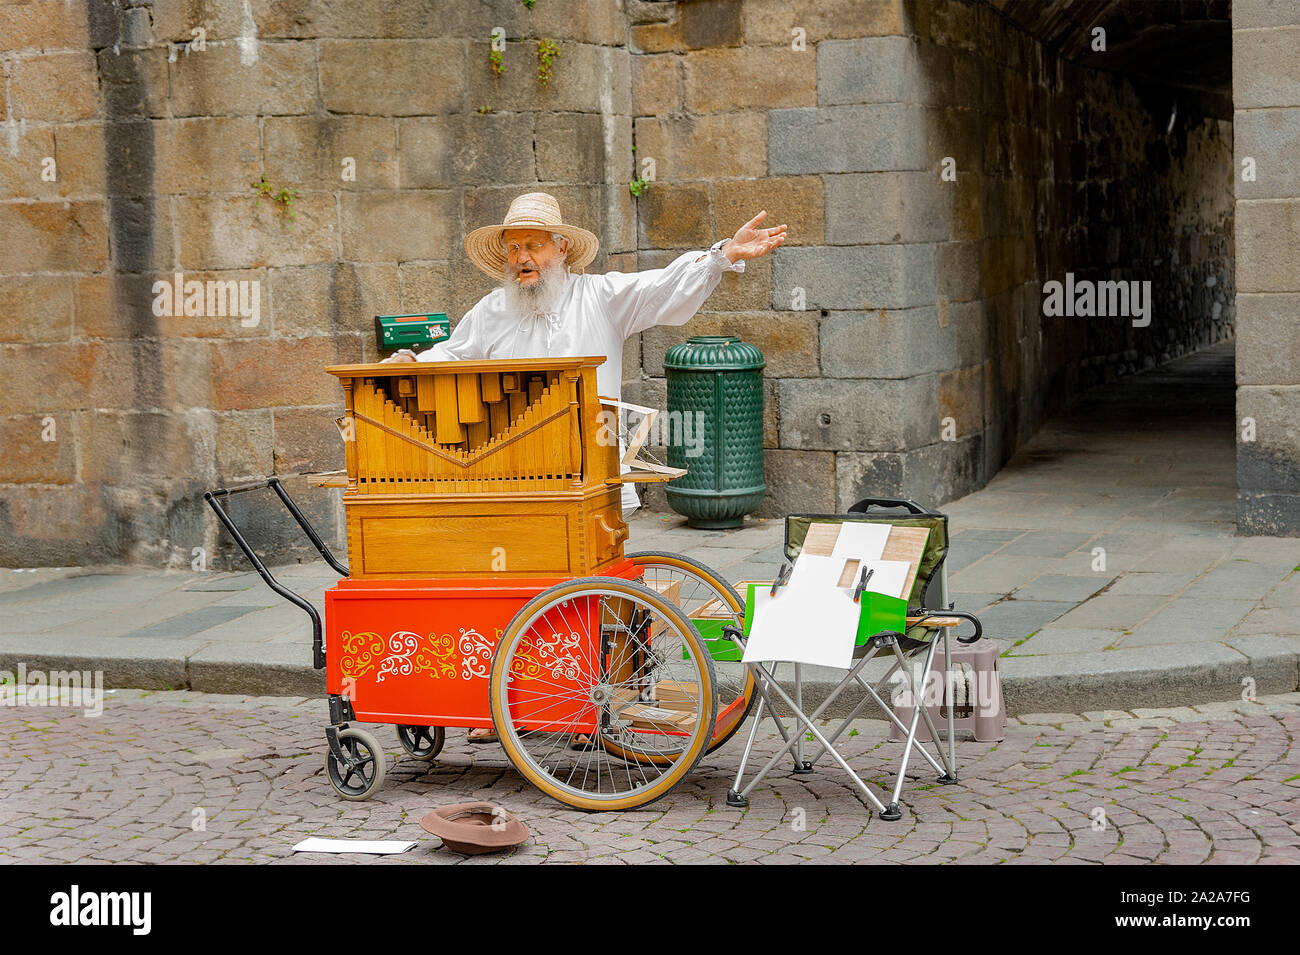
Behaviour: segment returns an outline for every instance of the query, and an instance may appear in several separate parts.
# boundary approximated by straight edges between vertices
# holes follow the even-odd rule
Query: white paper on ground
[[[881,559],[892,527],[888,524],[846,521],[841,524],[839,534],[832,552],[832,557],[840,559],[841,563],[848,559],[857,559],[861,561],[869,561]]]
[[[382,854],[394,854],[407,851],[417,844],[413,841],[375,841],[319,838],[312,837],[302,841],[293,847],[293,851],[302,852]]]
[[[791,583],[779,589],[776,598],[769,597],[769,588],[759,587],[755,594],[754,617],[743,657],[743,662],[778,661],[803,663],[846,669],[851,667],[859,616],[860,605],[853,602],[850,594],[834,585],[834,578],[828,585],[813,578],[799,584],[792,573]],[[838,563],[834,558],[817,558]]]
[[[906,561],[880,560],[873,560],[865,562],[872,572],[871,578],[867,585],[866,590],[894,597],[901,597],[911,565]]]

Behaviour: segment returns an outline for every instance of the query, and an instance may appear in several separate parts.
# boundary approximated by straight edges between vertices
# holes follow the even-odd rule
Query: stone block
[[[986,357],[987,350],[988,332],[983,300],[967,303],[954,303],[948,306],[949,323],[953,329],[955,344],[955,363],[959,366],[965,366],[979,362]],[[940,310],[945,306],[942,298],[939,304]]]
[[[70,49],[80,51],[88,48],[90,43],[86,12],[80,5],[29,3],[17,3],[0,6],[0,37],[4,37],[4,48],[9,52]]]
[[[679,66],[680,58],[672,55],[639,55],[631,59],[632,90],[632,114],[638,116],[656,116],[680,110],[682,102],[681,80]]]
[[[414,259],[447,259],[452,249],[454,224],[457,220],[454,197],[448,192],[403,192],[399,193],[349,193],[341,199],[343,258],[357,261],[397,262]],[[375,228],[374,223],[385,223],[382,229]]]
[[[70,338],[74,309],[76,280],[69,276],[47,275],[0,276],[0,342],[27,343],[45,341],[66,341]]]
[[[833,245],[943,241],[948,238],[950,231],[950,205],[953,191],[932,172],[883,172],[826,177],[826,242]]]
[[[1236,296],[1237,383],[1243,385],[1300,385],[1300,295],[1292,293],[1267,294],[1239,292]]]
[[[103,203],[99,201],[59,201],[0,205],[0,234],[6,237],[0,245],[0,273],[61,272],[73,271],[88,272],[103,271],[108,265],[108,242]]]
[[[806,51],[793,51],[787,48],[758,48],[746,46],[710,50],[691,53],[684,56],[686,107],[692,113],[728,112],[738,109],[815,106],[818,102],[818,68],[813,56]]]
[[[945,187],[952,189],[970,174],[983,172],[985,143],[985,133],[982,127],[983,121],[978,109],[926,108],[925,113],[927,147],[927,167],[939,177],[947,158],[951,158],[957,175],[957,181],[941,181]]]
[[[98,72],[106,122],[126,121],[149,117],[166,117],[170,115],[168,100],[169,84],[167,50],[159,47],[139,50],[125,50],[101,49],[98,54]]]
[[[397,126],[389,118],[351,116],[269,117],[264,121],[265,177],[277,188],[286,184],[296,188],[355,191],[393,188],[397,186]],[[351,159],[350,168],[355,179],[343,179],[346,159]],[[255,174],[250,181],[258,181]]]
[[[470,42],[469,61],[463,73],[468,77],[467,109],[489,106],[499,110],[608,112],[617,116],[630,113],[631,84],[630,65],[626,51],[554,38],[561,52],[552,62],[550,84],[543,87],[538,76],[538,38],[532,37],[518,42],[507,42],[503,57],[504,72],[498,76],[491,71],[489,42]],[[514,40],[516,35],[508,34],[508,40]],[[435,112],[430,109],[412,112]]]
[[[646,157],[655,159],[657,180],[666,180],[761,177],[768,174],[767,126],[761,112],[743,112],[731,114],[684,115],[667,118],[638,118],[635,122],[638,170]]]
[[[766,496],[754,516],[768,518],[783,518],[790,513],[807,512],[829,512],[835,509],[836,496],[835,475],[835,455],[829,452],[801,450],[765,449],[764,454],[764,479],[768,489]]]
[[[105,128],[99,124],[79,124],[54,127],[55,156],[57,161],[58,191],[61,196],[86,199],[102,196],[106,193]]]
[[[631,195],[625,182],[616,182],[602,185],[600,192],[602,208],[594,230],[601,238],[601,255],[628,255],[627,259],[620,259],[619,269],[635,268],[635,253],[637,246],[637,200]]]
[[[58,415],[27,414],[0,418],[0,446],[6,450],[0,461],[0,484],[38,483],[43,484],[69,484],[77,479],[77,445],[73,414]]]
[[[898,453],[840,452],[836,454],[836,512],[841,512],[866,497],[897,497],[903,494],[903,467],[904,455]]]
[[[980,298],[982,293],[982,244],[977,241],[939,243],[935,248],[936,291],[939,296],[955,303],[970,302]]]
[[[82,480],[89,484],[107,484],[130,488],[183,475],[199,476],[208,472],[214,449],[214,441],[204,412],[176,413],[99,410],[82,416],[79,429],[79,448]]]
[[[788,308],[792,289],[799,286],[805,290],[807,308],[859,310],[893,309],[933,304],[935,300],[934,277],[934,248],[929,245],[881,245],[875,246],[808,248],[780,248],[774,252],[772,302],[774,308]]]
[[[902,451],[936,442],[939,437],[939,423],[936,376],[928,375],[907,379],[885,380],[785,379],[780,382],[780,409],[779,432],[781,447],[813,450]]]
[[[1237,445],[1237,475],[1239,488],[1253,492],[1267,491],[1300,494],[1300,387],[1278,387],[1243,385],[1237,389],[1237,422],[1249,417],[1255,420],[1256,436],[1254,441],[1242,441],[1239,434]]]
[[[910,32],[902,0],[785,0],[749,0],[744,7],[744,36],[747,43],[791,45],[793,28],[802,28],[806,34],[807,53],[813,55],[814,45],[828,39],[874,36],[903,35]]]
[[[358,339],[352,336],[326,336],[297,339],[273,339],[230,342],[213,352],[212,364],[215,392],[213,409],[232,410],[310,405],[341,407],[342,395],[338,381],[321,370],[328,365],[360,361]]]
[[[407,262],[399,266],[401,305],[401,310],[406,313],[431,312],[449,312],[451,308],[452,292],[449,266],[444,262],[417,263]]]
[[[604,0],[574,0],[563,4],[537,4],[529,11],[528,26],[534,36],[561,37],[582,42],[610,46],[621,44],[626,40],[627,22],[624,14],[616,4],[611,4]]]
[[[267,336],[272,328],[269,290],[266,270],[183,271],[179,287],[173,272],[138,276],[118,276],[109,288],[93,288],[89,280],[81,282],[81,294],[97,297],[106,293],[111,297],[104,307],[92,312],[79,301],[78,336],[97,338],[131,338],[146,333],[168,338],[229,338]],[[168,286],[154,291],[155,281],[166,281]]]
[[[927,164],[924,110],[917,106],[891,103],[859,106],[838,106],[770,110],[767,114],[769,161],[771,175],[925,169]]]
[[[216,466],[219,479],[222,483],[260,478],[277,472],[273,457],[274,435],[273,412],[267,409],[216,414]]]
[[[1232,7],[1232,25],[1234,30],[1296,25],[1300,25],[1300,7],[1288,0],[1234,0]]]
[[[99,92],[94,53],[86,50],[60,50],[12,59],[8,65],[7,95],[10,120],[70,122],[96,117],[99,112]]]
[[[1238,110],[1234,113],[1233,134],[1236,196],[1241,199],[1286,198],[1300,196],[1300,164],[1295,163],[1295,156],[1300,155],[1300,107],[1285,108]],[[1242,162],[1248,157],[1254,160],[1256,180],[1242,181]]]
[[[1242,488],[1238,494],[1237,533],[1246,536],[1300,537],[1300,494],[1290,494],[1282,492],[1253,492]]]
[[[984,426],[984,369],[982,365],[975,365],[941,373],[939,377],[939,412],[941,419],[951,417],[954,424],[956,437],[961,438],[980,433]]]
[[[295,196],[292,201],[293,221],[281,204],[252,195],[235,197],[184,196],[175,199],[181,268],[194,268],[232,269],[295,265],[336,260],[338,239],[335,200],[330,194],[312,193]],[[404,203],[416,204],[415,198],[405,198]],[[352,228],[360,228],[353,219]]]
[[[61,193],[60,181],[43,181],[43,171],[48,168],[47,157],[56,160],[56,172],[62,178],[62,170],[58,168],[54,134],[56,127],[36,127],[24,124],[12,128],[8,148],[0,150],[0,199],[56,199]]]
[[[764,179],[719,181],[714,184],[715,217],[718,224],[719,236],[732,234],[762,209],[769,213],[762,226],[769,228],[783,223],[789,226],[784,246],[823,244],[825,231],[825,207],[821,177],[777,177]]]
[[[638,207],[639,245],[659,248],[706,247],[713,242],[714,228],[709,184],[677,184],[666,182],[653,182],[639,198]]]
[[[246,65],[239,45],[234,41],[208,42],[206,51],[179,57],[168,65],[172,107],[175,116],[268,115],[313,113],[317,108],[317,64],[314,44],[265,42],[258,44],[256,61]],[[351,86],[367,77],[377,76],[380,64],[370,62],[364,70],[358,62],[356,73],[349,81]],[[409,90],[403,88],[400,97],[408,101],[419,98],[416,85]],[[363,111],[332,107],[327,101],[326,107],[338,112]]]
[[[274,411],[275,431],[275,473],[320,473],[343,468],[345,463],[345,445],[334,419],[336,415],[330,411],[318,409],[283,408]]]
[[[106,519],[106,510],[100,490],[75,484],[54,487],[18,486],[7,489],[0,505],[0,557],[7,566],[64,566],[76,564],[86,551],[87,541],[99,538]]]
[[[521,131],[504,130],[490,133],[491,140],[485,147],[502,151],[511,148],[508,137],[517,137],[521,148],[527,151],[527,163],[518,163],[518,174],[511,176],[508,171],[485,181],[504,182],[527,182],[534,178],[541,181],[590,182],[606,182],[605,168],[604,119],[599,113],[539,113],[536,122],[536,135],[523,136]],[[532,169],[534,151],[536,155],[536,170]]]
[[[445,39],[430,40],[388,39],[327,39],[319,41],[321,101],[328,111],[340,113],[357,113],[387,116],[425,115],[464,109],[466,92],[465,47],[460,41]]]
[[[835,378],[908,378],[916,375],[947,370],[955,362],[955,344],[952,329],[941,327],[936,308],[930,306],[898,310],[832,312],[821,320],[821,365],[824,376]]]
[[[172,204],[167,197],[131,197],[121,196],[108,200],[108,217],[112,238],[114,263],[118,269],[127,272],[156,271],[171,271],[176,265],[174,257]],[[110,169],[108,180],[111,190],[114,177]]]
[[[351,331],[373,340],[374,315],[399,313],[401,297],[398,268],[395,264],[358,264],[345,262],[275,270],[271,274],[273,328],[277,336],[301,336]]]
[[[153,126],[155,189],[161,195],[206,192],[243,192],[254,196],[253,184],[258,182],[262,166],[261,133],[256,118],[196,118],[155,122]],[[268,120],[268,177],[277,188],[285,183],[285,176],[271,174],[269,139],[272,120]]]
[[[1233,102],[1237,110],[1259,107],[1300,107],[1300,58],[1295,55],[1300,46],[1300,26],[1282,26],[1263,30],[1233,30],[1232,62]]]
[[[817,45],[817,106],[877,103],[925,103],[946,104],[952,101],[953,69],[951,55],[930,43],[920,43],[905,35],[824,41]]]
[[[700,312],[687,326],[657,326],[643,333],[643,364],[646,374],[660,376],[665,374],[663,363],[666,351],[674,345],[684,342],[691,336],[706,335],[736,335],[759,348],[768,363],[762,372],[765,378],[801,377],[808,378],[818,375],[817,336],[817,313],[797,312]]]
[[[1300,198],[1278,200],[1239,200],[1236,205],[1236,288],[1238,292],[1300,292]]]

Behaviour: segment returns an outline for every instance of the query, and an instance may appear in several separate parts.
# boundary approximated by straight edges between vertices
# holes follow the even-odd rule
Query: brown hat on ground
[[[512,848],[524,842],[531,835],[526,825],[503,808],[487,802],[473,802],[442,807],[431,812],[420,820],[421,827],[440,838],[449,849],[465,854],[482,854]]]

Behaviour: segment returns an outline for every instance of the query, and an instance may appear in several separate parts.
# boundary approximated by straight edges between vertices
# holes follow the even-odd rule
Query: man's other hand
[[[764,209],[739,229],[731,240],[721,248],[730,262],[758,258],[768,253],[783,243],[787,230],[786,224],[767,229],[758,227],[765,219],[768,213]]]
[[[382,361],[381,363],[390,363],[411,362],[418,361],[415,353],[408,349],[401,349]]]

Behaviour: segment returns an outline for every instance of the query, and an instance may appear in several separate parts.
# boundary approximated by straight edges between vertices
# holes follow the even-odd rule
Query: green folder
[[[861,593],[859,622],[855,642],[855,646],[862,646],[873,636],[882,631],[892,631],[903,633],[906,625],[907,600],[867,590]],[[770,588],[770,584],[751,584],[747,588],[743,634],[747,637],[750,632],[754,611],[756,589],[763,587]]]

